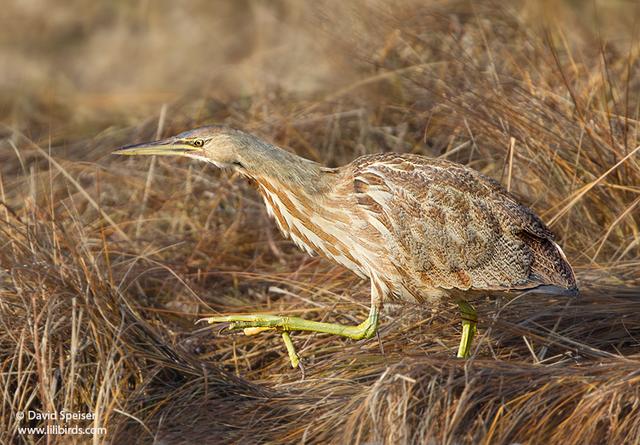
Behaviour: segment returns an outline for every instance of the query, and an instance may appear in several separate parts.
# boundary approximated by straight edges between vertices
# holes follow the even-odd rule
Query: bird
[[[461,336],[456,357],[468,359],[477,329],[477,312],[464,296],[476,292],[541,290],[576,295],[578,289],[574,272],[552,232],[533,211],[521,203],[497,181],[467,166],[451,161],[414,154],[388,152],[364,155],[343,166],[330,168],[292,153],[250,133],[223,125],[211,125],[183,132],[165,139],[125,146],[113,151],[120,155],[165,155],[186,157],[236,171],[254,182],[271,216],[284,236],[311,255],[319,254],[370,281],[370,306],[367,319],[355,326],[309,320],[303,318],[266,314],[221,315],[208,318],[209,324],[222,323],[228,330],[242,330],[247,336],[274,329],[280,332],[293,367],[302,366],[290,336],[290,332],[305,331],[332,334],[358,340],[375,336],[384,302],[405,301],[435,305],[447,299],[457,302],[462,319]]]

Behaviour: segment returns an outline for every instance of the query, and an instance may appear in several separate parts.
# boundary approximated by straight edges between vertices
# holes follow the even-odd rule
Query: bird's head
[[[298,189],[302,188],[309,189],[309,193],[314,193],[327,188],[322,173],[328,171],[314,162],[307,160],[245,132],[224,126],[207,126],[184,132],[166,139],[125,146],[115,150],[113,154],[130,155],[173,155],[187,157],[204,161],[219,167],[231,167],[248,177],[258,181],[265,180],[285,184]]]
[[[205,161],[220,167],[242,167],[241,153],[253,142],[254,137],[246,133],[224,126],[207,126],[181,133],[175,136],[155,141],[124,146],[117,149],[112,153],[122,155],[170,155],[187,157]]]

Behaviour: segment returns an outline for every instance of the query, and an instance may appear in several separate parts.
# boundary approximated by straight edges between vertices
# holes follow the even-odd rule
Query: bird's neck
[[[268,211],[284,235],[291,238],[298,246],[311,254],[321,254],[343,265],[363,278],[367,273],[366,268],[351,254],[357,247],[354,239],[358,236],[354,231],[353,221],[344,194],[340,190],[343,177],[339,170],[326,168],[276,147],[268,148],[263,158],[255,157],[250,165],[252,175],[247,175],[254,179],[263,198]]]
[[[316,199],[331,189],[333,175],[327,174],[327,169],[316,163],[286,151],[276,146],[260,140],[258,145],[253,146],[250,157],[240,159],[241,166],[239,170],[244,174],[255,181],[260,187],[276,190],[289,190],[301,196],[305,196],[311,199]]]

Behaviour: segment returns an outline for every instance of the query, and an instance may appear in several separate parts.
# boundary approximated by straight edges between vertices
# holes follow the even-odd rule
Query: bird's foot
[[[205,320],[210,324],[217,323],[228,323],[227,330],[238,330],[242,329],[245,335],[256,335],[264,331],[277,330],[282,332],[283,339],[288,352],[292,367],[301,367],[300,360],[289,334],[292,331],[306,331],[332,334],[346,337],[356,340],[374,337],[378,323],[378,308],[372,308],[367,319],[362,323],[356,326],[350,326],[306,320],[298,317],[292,317],[264,314],[231,315],[212,317]]]
[[[288,331],[283,331],[282,336],[283,340],[288,353],[291,365],[293,368],[300,367],[304,379],[304,369],[301,364],[300,356],[297,353],[294,346]]]
[[[477,314],[475,309],[472,305],[465,301],[462,300],[457,302],[460,309],[462,320],[462,333],[457,356],[459,358],[467,358],[470,356],[471,346],[475,335],[477,331]]]

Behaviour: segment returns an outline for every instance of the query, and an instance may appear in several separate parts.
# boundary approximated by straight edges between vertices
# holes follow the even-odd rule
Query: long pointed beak
[[[124,155],[183,155],[200,150],[198,148],[179,141],[174,138],[169,138],[167,139],[124,146],[119,148],[112,152],[113,154]]]

